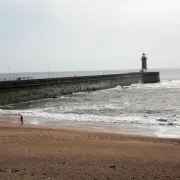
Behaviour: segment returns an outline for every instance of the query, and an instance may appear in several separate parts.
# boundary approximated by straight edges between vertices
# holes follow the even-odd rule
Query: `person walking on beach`
[[[22,124],[23,126],[23,120],[24,122],[22,114],[20,117],[21,126]]]

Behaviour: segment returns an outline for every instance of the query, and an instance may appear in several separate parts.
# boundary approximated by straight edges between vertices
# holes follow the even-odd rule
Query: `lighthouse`
[[[143,53],[141,58],[142,62],[142,67],[141,72],[146,72],[147,70],[147,58],[145,54],[146,53]]]

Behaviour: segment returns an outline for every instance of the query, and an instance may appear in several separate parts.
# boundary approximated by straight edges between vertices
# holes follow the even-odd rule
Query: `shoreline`
[[[123,132],[119,133],[110,131],[99,131],[99,128],[95,129],[94,130],[92,126],[86,126],[86,128],[79,126],[74,127],[73,125],[63,125],[58,127],[54,125],[41,125],[23,124],[23,125],[15,123],[0,122],[0,128],[9,130],[10,131],[12,130],[13,132],[17,130],[20,131],[24,132],[25,131],[38,131],[57,132],[61,132],[78,133],[83,134],[83,133],[87,134],[104,135],[104,136],[109,135],[113,137],[117,137],[124,138],[131,140],[149,141],[158,142],[175,142],[180,143],[180,138],[165,137],[161,137],[153,136],[146,134],[147,135],[142,134],[138,134],[124,133]]]
[[[160,130],[149,128],[147,127],[143,129],[143,128],[132,127],[127,125],[122,125],[104,124],[96,124],[90,123],[92,124],[86,123],[72,123],[52,124],[28,124],[24,123],[23,126],[23,127],[43,129],[65,129],[85,131],[94,132],[107,133],[123,135],[137,136],[141,136],[153,138],[172,139],[180,139],[180,134],[175,134],[175,135],[171,133],[172,134],[165,134],[167,133],[162,134],[161,135]],[[15,115],[17,116],[0,116],[0,126],[10,126],[19,127],[20,123],[20,114],[19,116]]]

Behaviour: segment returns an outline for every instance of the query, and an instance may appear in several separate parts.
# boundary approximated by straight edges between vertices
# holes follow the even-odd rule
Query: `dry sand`
[[[80,179],[89,180],[87,179],[94,180],[109,179],[114,180],[127,179],[153,179],[176,180],[180,179],[180,140],[164,139],[114,134],[92,132],[61,129],[49,129],[25,127],[23,126],[5,125],[1,122],[0,129],[0,180],[21,180],[25,179],[30,180],[72,180],[82,180]]]

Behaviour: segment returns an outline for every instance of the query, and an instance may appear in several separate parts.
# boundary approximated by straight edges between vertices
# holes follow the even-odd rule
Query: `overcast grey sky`
[[[22,72],[45,71],[49,68],[53,71],[76,71],[87,70],[140,69],[141,55],[144,52],[148,54],[148,68],[180,68],[180,0],[0,0],[0,72]]]

